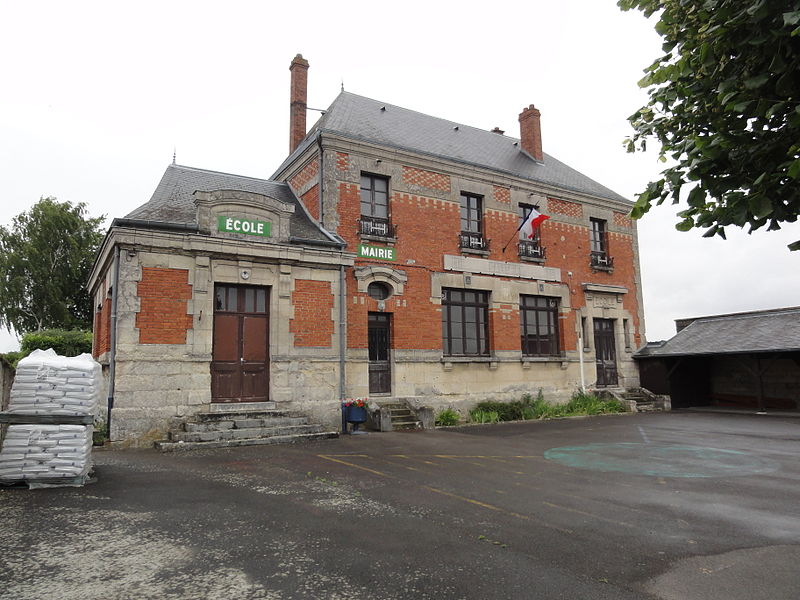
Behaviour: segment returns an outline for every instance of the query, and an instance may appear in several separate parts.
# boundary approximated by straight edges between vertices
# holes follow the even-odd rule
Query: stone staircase
[[[184,450],[193,449],[294,443],[339,437],[338,432],[327,430],[321,425],[309,423],[308,418],[300,413],[270,409],[266,410],[248,410],[237,407],[227,411],[218,409],[211,412],[195,414],[175,428],[169,431],[167,440],[155,442],[155,447],[162,451]]]
[[[644,388],[633,388],[614,390],[606,390],[619,400],[630,407],[631,412],[647,412],[666,411],[671,410],[670,396],[657,395]]]
[[[413,431],[433,428],[433,413],[432,409],[425,407],[413,409],[411,403],[401,398],[395,398],[380,402],[376,410],[371,411],[371,426],[378,431]]]

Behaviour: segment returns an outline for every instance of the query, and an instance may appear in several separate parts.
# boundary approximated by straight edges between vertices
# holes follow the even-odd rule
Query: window
[[[394,230],[390,223],[388,202],[389,198],[388,187],[389,182],[388,178],[376,175],[362,174],[360,186],[360,230],[362,235],[370,235],[380,237],[394,237]]]
[[[222,312],[266,313],[267,308],[266,303],[267,299],[266,288],[240,287],[229,285],[218,284],[215,289],[215,312]]]
[[[485,356],[489,354],[488,337],[488,292],[451,289],[443,289],[442,310],[443,346],[444,356]]]
[[[613,260],[608,254],[607,232],[605,220],[590,218],[590,263],[593,268],[604,270],[611,270],[613,266]]]
[[[549,297],[520,295],[520,304],[521,346],[523,355],[530,356],[560,356],[558,321],[558,299]]]
[[[460,247],[469,249],[480,250],[488,250],[488,244],[483,235],[482,211],[483,207],[482,197],[477,195],[462,192],[460,196],[460,214],[461,222]]]
[[[382,282],[371,282],[367,288],[367,292],[370,297],[376,300],[385,300],[391,295],[391,291],[388,285]]]
[[[518,243],[518,250],[520,258],[531,259],[542,261],[545,257],[545,249],[541,246],[540,233],[540,228],[537,227],[534,231],[534,239],[527,238],[520,230],[520,239]],[[519,204],[519,217],[520,215],[519,227],[523,224],[530,214],[531,210],[536,209],[538,212],[538,207],[524,204]]]

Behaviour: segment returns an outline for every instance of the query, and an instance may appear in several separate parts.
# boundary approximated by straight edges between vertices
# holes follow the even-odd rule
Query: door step
[[[308,423],[307,417],[299,413],[282,411],[250,411],[244,412],[240,411],[200,413],[195,415],[175,429],[169,431],[167,440],[155,442],[155,447],[163,451],[183,450],[203,448],[222,448],[227,447],[293,443],[338,437],[338,432],[326,430],[322,425]]]
[[[208,412],[215,413],[253,412],[266,411],[271,411],[276,409],[276,402],[238,402],[236,403],[212,403]]]

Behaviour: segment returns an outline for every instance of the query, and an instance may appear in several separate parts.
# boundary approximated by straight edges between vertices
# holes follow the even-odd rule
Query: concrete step
[[[169,441],[178,442],[205,442],[229,440],[262,438],[280,436],[319,433],[325,429],[320,425],[291,425],[243,428],[234,428],[219,430],[191,432],[181,431],[169,433]]]
[[[396,421],[392,420],[392,426],[393,430],[415,430],[422,429],[422,422],[417,420],[412,420]]]
[[[270,411],[276,408],[276,402],[238,402],[236,403],[212,403],[210,406],[210,412],[215,413],[220,412],[224,413],[241,412],[247,412]]]
[[[236,439],[199,442],[187,442],[163,441],[155,443],[156,448],[164,452],[168,451],[185,450],[221,448],[244,446],[301,443],[315,441],[333,438],[337,438],[340,433],[333,431],[325,431],[323,432],[255,438]]]
[[[303,418],[303,414],[295,411],[277,410],[263,411],[244,411],[222,412],[214,412],[198,413],[192,416],[193,422],[206,422],[231,421],[245,419],[262,419],[285,418]]]

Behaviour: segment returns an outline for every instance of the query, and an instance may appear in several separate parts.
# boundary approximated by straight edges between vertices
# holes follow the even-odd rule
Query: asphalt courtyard
[[[798,599],[800,587],[800,419],[750,415],[667,413],[613,416],[468,427],[417,433],[373,433],[304,445],[255,447],[160,454],[154,451],[96,451],[97,482],[81,488],[40,489],[0,488],[0,598],[18,600],[323,598],[327,599],[516,598],[717,600]]]

